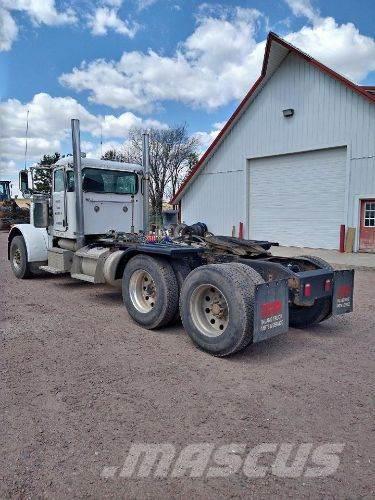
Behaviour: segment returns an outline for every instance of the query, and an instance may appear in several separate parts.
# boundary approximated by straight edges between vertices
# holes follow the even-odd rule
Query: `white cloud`
[[[66,8],[65,11],[57,11],[54,0],[0,0],[0,5],[8,11],[22,11],[26,13],[35,24],[58,25],[76,22],[76,15],[71,8]]]
[[[26,121],[27,110],[29,110],[29,138],[41,138],[54,140],[64,138],[66,129],[70,128],[70,118],[80,118],[83,131],[93,131],[98,125],[98,121],[96,117],[88,112],[85,108],[74,99],[70,97],[52,97],[48,94],[44,93],[40,93],[35,95],[29,103],[23,105],[18,99],[9,99],[0,104],[0,134],[4,139],[24,137]],[[29,151],[32,152],[32,145]]]
[[[16,169],[16,163],[12,160],[0,160],[0,178],[5,180],[6,176],[9,175],[13,174]]]
[[[11,49],[12,43],[16,40],[18,33],[18,28],[14,20],[8,11],[0,7],[0,51],[7,51]]]
[[[67,7],[63,10],[57,10],[54,0],[0,0],[0,51],[5,51],[10,50],[12,43],[16,40],[18,32],[18,27],[11,13],[15,11],[26,13],[34,26],[44,25],[53,26],[76,23],[78,19],[77,13],[71,7]],[[91,7],[92,12],[88,14],[81,14],[81,23],[85,22],[90,29],[93,35],[106,35],[110,29],[118,33],[133,38],[140,27],[138,24],[127,20],[122,20],[119,16],[119,9],[122,4],[122,0],[103,0],[97,8]]]
[[[111,8],[104,6],[96,9],[93,15],[89,16],[89,20],[88,24],[93,35],[106,35],[109,29],[111,29],[120,34],[133,38],[138,30],[138,25],[134,23],[132,25],[129,21],[124,21],[118,17],[118,8]]]
[[[65,11],[57,11],[54,0],[0,0],[0,51],[6,51],[11,49],[12,43],[16,40],[18,32],[18,27],[14,19],[11,15],[11,11],[19,11],[27,14],[34,25],[39,25],[44,24],[50,26],[57,25],[70,24],[76,22],[76,15],[72,8],[66,8]]]
[[[40,158],[43,154],[55,152],[60,150],[61,144],[59,140],[55,139],[46,139],[37,137],[39,138],[30,138],[28,141],[28,149],[29,153],[27,158],[28,160]],[[0,150],[5,157],[11,157],[15,160],[22,160],[24,156],[25,146],[25,138],[19,137],[13,137],[9,139],[7,138],[0,138]]]
[[[312,26],[305,26],[298,32],[288,34],[285,39],[294,45],[338,72],[355,82],[359,82],[366,77],[368,73],[375,70],[375,42],[372,38],[362,35],[356,27],[351,23],[339,25],[332,17],[322,18],[316,16]]]
[[[0,173],[15,178],[16,173],[23,164],[25,148],[25,130],[27,113],[29,109],[29,130],[27,164],[40,158],[45,154],[50,154],[54,152],[66,152],[66,146],[70,151],[70,118],[79,118],[83,136],[82,149],[91,157],[96,158],[100,157],[101,151],[99,140],[102,132],[102,137],[108,140],[103,143],[103,152],[114,147],[119,148],[127,138],[129,131],[132,127],[156,127],[164,128],[168,126],[154,119],[143,119],[130,112],[124,113],[118,116],[110,115],[101,116],[92,114],[83,106],[71,97],[52,97],[44,92],[35,95],[29,103],[22,103],[16,99],[10,99],[0,103]]]
[[[119,61],[109,61],[98,59],[74,69],[69,73],[61,75],[60,82],[78,91],[88,90],[91,101],[113,107],[148,112],[165,101],[178,101],[193,107],[214,109],[240,99],[259,75],[266,41],[257,42],[256,35],[258,25],[264,17],[256,9],[234,8],[214,8],[206,4],[201,7],[195,31],[179,45],[172,56],[164,56],[150,49],[147,53],[136,51],[124,52]],[[360,80],[375,68],[375,43],[373,39],[360,33],[352,23],[339,25],[332,17],[322,18],[308,0],[287,0],[294,14],[306,17],[307,25],[297,32],[287,34],[285,38],[295,45],[351,79]]]
[[[236,8],[225,18],[199,17],[196,29],[177,50],[173,57],[162,56],[150,49],[148,53],[136,52],[125,52],[118,63],[99,59],[75,69],[69,74],[65,74],[60,77],[60,82],[77,90],[87,89],[91,91],[90,99],[96,102],[114,107],[125,107],[132,110],[149,111],[156,103],[167,100],[177,100],[193,106],[199,106],[211,109],[241,97],[249,84],[256,76],[262,56],[263,43],[258,47],[254,37],[260,13],[253,9]]]
[[[20,169],[13,160],[4,160],[0,159],[0,179],[5,180],[11,181],[10,187],[11,191],[11,195],[13,198],[16,194],[18,196],[21,194],[18,188],[18,173]]]
[[[311,21],[315,21],[319,16],[319,11],[313,7],[310,0],[285,0],[287,4],[288,4],[292,11],[295,16],[301,16],[305,17]]]
[[[151,6],[157,2],[159,0],[137,0],[138,8],[138,10],[142,10],[147,8]]]
[[[213,128],[210,132],[203,131],[199,131],[193,134],[198,140],[199,142],[201,153],[204,153],[208,148],[217,136],[221,130],[224,126],[226,122],[224,121],[225,122],[220,122],[214,123]]]
[[[123,1],[124,0],[103,0],[103,4],[115,7],[120,7],[122,5]]]
[[[95,143],[97,144],[90,143],[82,144],[82,151],[86,152],[87,158],[92,158],[96,159],[100,158],[106,152],[113,149],[120,150],[123,146],[123,142],[115,141],[105,141],[102,145]]]
[[[128,135],[130,129],[134,127],[149,128],[168,128],[167,125],[156,120],[150,119],[143,119],[130,112],[125,112],[117,117],[113,115],[105,115],[102,119],[101,124],[103,136],[108,137],[124,137]],[[98,131],[93,134],[98,136]]]

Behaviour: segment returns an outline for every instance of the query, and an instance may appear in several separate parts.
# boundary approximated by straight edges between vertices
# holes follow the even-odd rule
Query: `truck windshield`
[[[131,172],[126,172],[89,168],[85,168],[83,171],[83,191],[88,192],[104,193],[123,194],[136,194],[138,190],[138,180],[137,175]]]

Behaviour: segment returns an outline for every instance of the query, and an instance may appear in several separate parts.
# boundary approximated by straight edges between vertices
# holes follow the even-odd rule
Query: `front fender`
[[[48,260],[48,234],[46,228],[36,228],[30,224],[18,224],[13,226],[8,236],[8,261],[10,257],[10,245],[12,240],[15,236],[22,235],[26,245],[27,253],[29,262],[44,262]]]

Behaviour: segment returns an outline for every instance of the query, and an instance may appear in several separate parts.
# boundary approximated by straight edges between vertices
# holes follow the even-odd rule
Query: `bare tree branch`
[[[167,129],[153,129],[149,130],[150,142],[150,199],[152,212],[156,215],[160,215],[162,211],[163,200],[174,195],[185,177],[195,165],[198,160],[198,156],[197,151],[199,146],[198,139],[188,136],[186,123]],[[142,164],[142,135],[145,131],[141,128],[132,128],[129,133],[129,139],[120,150],[112,150],[108,151],[103,155],[103,159],[121,161],[131,163]]]

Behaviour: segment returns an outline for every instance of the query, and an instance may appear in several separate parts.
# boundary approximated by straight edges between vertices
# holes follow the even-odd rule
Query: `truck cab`
[[[142,188],[142,169],[141,165],[111,161],[81,158],[82,177],[84,232],[85,236],[102,235],[113,229],[120,232],[139,232],[142,228],[143,221]],[[59,160],[53,167],[51,203],[52,219],[52,235],[56,238],[75,239],[77,230],[75,184],[73,162],[71,156]]]

